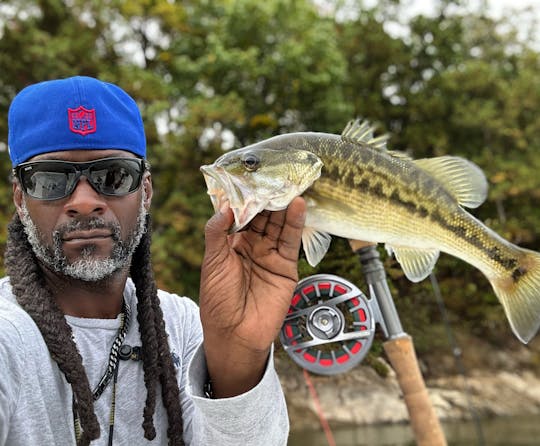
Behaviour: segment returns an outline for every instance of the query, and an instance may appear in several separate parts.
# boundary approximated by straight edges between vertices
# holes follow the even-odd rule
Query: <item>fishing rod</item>
[[[371,347],[375,334],[375,323],[380,326],[386,338],[383,346],[400,386],[409,415],[411,426],[418,446],[447,446],[443,431],[428,394],[418,363],[412,339],[403,329],[386,280],[386,273],[375,245],[351,240],[350,245],[359,258],[369,291],[369,298],[352,283],[340,277],[328,274],[319,274],[308,277],[299,282],[292,297],[291,304],[280,333],[280,338],[286,353],[301,367],[316,374],[332,375],[348,371],[361,362]]]

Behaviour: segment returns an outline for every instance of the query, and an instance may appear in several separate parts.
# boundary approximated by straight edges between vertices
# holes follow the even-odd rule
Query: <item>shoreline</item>
[[[540,379],[533,370],[497,370],[475,369],[469,371],[466,376],[453,374],[425,380],[432,403],[441,422],[448,422],[471,419],[475,416],[482,418],[506,416],[540,415]],[[380,361],[388,367],[388,373],[384,377],[380,375],[370,366],[360,365],[344,375],[326,376],[309,375],[318,395],[320,406],[327,421],[334,426],[356,426],[394,424],[405,424],[409,422],[409,417],[394,371],[380,358],[375,361]],[[286,358],[277,358],[276,365],[287,401],[292,432],[319,428],[320,424],[316,408],[307,386],[301,369]]]

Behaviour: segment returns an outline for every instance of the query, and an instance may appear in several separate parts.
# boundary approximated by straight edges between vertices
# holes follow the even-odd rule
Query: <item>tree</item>
[[[419,15],[401,27],[408,31],[399,35],[390,32],[390,25],[400,22],[406,1],[384,0],[367,9],[361,0],[351,2],[295,0],[189,0],[175,3],[166,0],[13,0],[4,2],[0,11],[0,149],[4,149],[0,187],[0,248],[5,244],[5,226],[13,211],[9,180],[10,165],[7,155],[7,108],[14,95],[26,85],[42,80],[79,74],[95,76],[119,84],[137,99],[144,118],[155,190],[153,205],[154,233],[153,255],[158,285],[197,298],[204,224],[213,211],[199,167],[214,161],[224,150],[245,145],[276,134],[304,130],[339,133],[349,119],[360,116],[369,119],[391,135],[390,148],[408,151],[414,158],[453,154],[472,159],[486,172],[491,188],[487,202],[474,213],[507,239],[537,250],[540,215],[538,208],[540,125],[539,52],[518,38],[518,30],[510,18],[492,19],[480,11],[464,11],[464,1],[440,0],[436,16]],[[488,284],[478,271],[455,259],[443,255],[436,269],[452,318],[495,341],[510,333],[505,318]],[[410,297],[396,300],[404,325],[415,335],[422,336],[428,349],[434,336],[414,331],[419,324],[425,330],[428,322],[440,320],[428,283],[410,285],[393,259],[385,259],[394,295]],[[361,285],[362,273],[345,240],[334,240],[330,253],[315,270],[301,260],[301,275],[323,272],[340,274]]]

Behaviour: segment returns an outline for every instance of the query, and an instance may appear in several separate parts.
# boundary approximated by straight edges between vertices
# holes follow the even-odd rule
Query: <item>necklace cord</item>
[[[101,395],[113,377],[118,365],[120,348],[124,340],[129,328],[130,318],[130,308],[124,301],[123,303],[121,317],[121,323],[116,337],[112,345],[109,357],[107,370],[105,372],[97,385],[93,391],[93,398],[95,402]]]
[[[131,314],[130,307],[124,300],[122,306],[122,311],[120,314],[120,326],[110,351],[107,368],[93,392],[93,401],[98,400],[112,379],[114,378],[112,392],[112,396],[109,420],[109,435],[108,444],[112,445],[116,399],[116,385],[118,376],[119,354],[121,347],[129,329]],[[75,395],[73,395],[73,409],[75,437],[78,444],[82,436],[82,428],[78,411]]]

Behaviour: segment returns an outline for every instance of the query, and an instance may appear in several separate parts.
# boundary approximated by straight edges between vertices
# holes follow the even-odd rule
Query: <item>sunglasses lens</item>
[[[96,162],[89,167],[89,180],[96,189],[101,193],[105,195],[119,196],[128,194],[136,190],[140,185],[142,173],[141,161],[136,159],[112,159]]]
[[[123,158],[111,158],[89,163],[73,163],[61,161],[41,161],[22,164],[17,168],[17,174],[25,192],[33,198],[44,200],[61,199],[71,194],[81,174],[85,175],[96,191],[102,194],[112,196],[122,196],[137,190],[141,182],[143,171],[143,161],[139,159]]]
[[[48,200],[61,198],[69,194],[77,175],[76,170],[67,163],[43,162],[38,163],[30,163],[21,167],[19,171],[19,177],[22,185],[26,193],[34,198]]]

